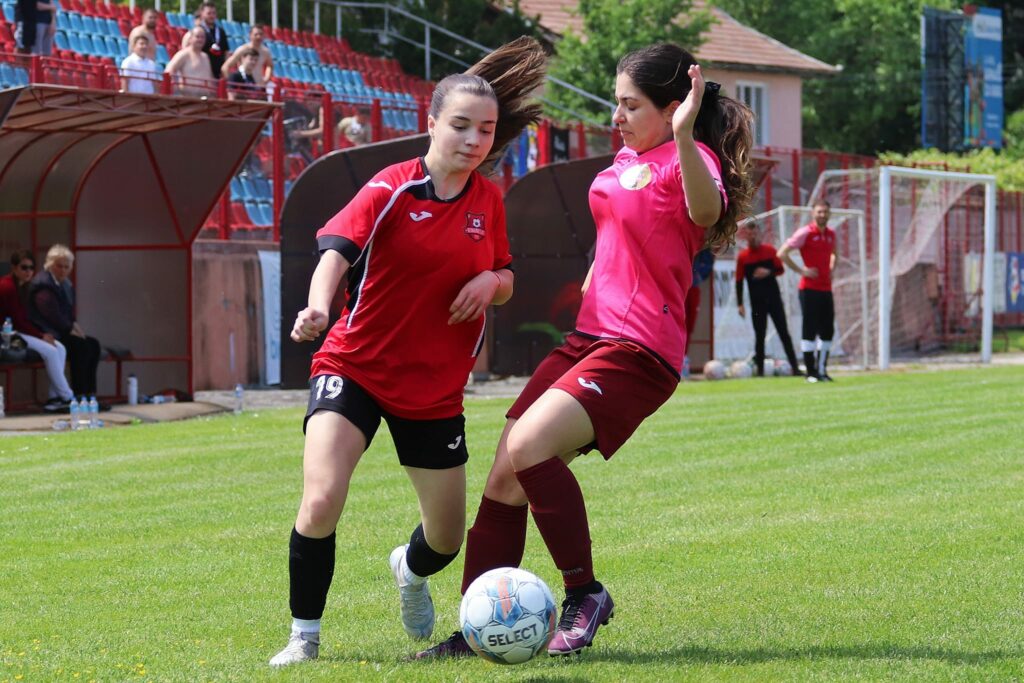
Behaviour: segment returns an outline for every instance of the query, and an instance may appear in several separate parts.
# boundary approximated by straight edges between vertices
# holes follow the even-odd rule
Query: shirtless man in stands
[[[157,15],[156,10],[150,8],[145,10],[142,23],[131,30],[128,39],[129,46],[135,45],[135,40],[136,36],[143,35],[148,39],[148,46],[147,51],[144,57],[155,61],[157,48],[157,39],[155,33],[155,29],[157,25]]]
[[[191,30],[193,39],[187,48],[178,51],[167,65],[165,72],[171,74],[176,81],[177,94],[196,97],[209,96],[216,96],[216,83],[211,77],[211,68],[209,57],[202,50],[205,40],[205,33],[202,28],[196,27]]]
[[[249,42],[242,45],[234,51],[222,67],[222,75],[226,78],[241,61],[244,51],[248,48],[256,49],[259,54],[255,68],[252,74],[256,84],[261,87],[273,77],[273,57],[270,50],[264,43],[264,36],[263,27],[259,25],[253,25],[249,34]]]

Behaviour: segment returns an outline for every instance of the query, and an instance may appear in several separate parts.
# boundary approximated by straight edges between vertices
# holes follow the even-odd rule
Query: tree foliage
[[[615,68],[619,59],[629,51],[660,41],[672,41],[692,51],[700,44],[700,37],[710,24],[710,16],[706,11],[692,12],[692,0],[581,0],[576,11],[583,24],[582,35],[570,31],[558,42],[550,70],[551,74],[585,91],[610,101],[614,99]],[[577,112],[590,114],[597,123],[609,124],[610,111],[602,105],[563,88],[549,87],[546,96],[558,105]],[[552,116],[563,116],[562,112],[554,109]]]

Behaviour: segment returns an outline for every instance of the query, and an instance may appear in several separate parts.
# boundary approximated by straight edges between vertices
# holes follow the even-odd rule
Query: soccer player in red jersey
[[[524,550],[527,525],[527,503],[544,542],[563,577],[566,594],[558,627],[547,651],[553,656],[578,652],[591,644],[599,624],[607,622],[615,610],[609,592],[595,578],[586,508],[581,489],[567,464],[579,454],[596,449],[608,460],[646,418],[667,400],[678,387],[685,346],[684,300],[691,284],[693,258],[701,248],[729,244],[736,230],[736,216],[746,211],[753,190],[748,176],[751,114],[748,108],[718,93],[715,85],[707,84],[692,55],[673,44],[657,44],[625,55],[617,66],[613,122],[621,131],[625,145],[591,185],[589,199],[597,230],[596,257],[588,277],[575,331],[541,363],[509,412],[474,525],[468,532],[462,591],[483,572],[501,566],[519,566]],[[470,651],[459,631],[417,657],[460,656]]]
[[[745,228],[747,236],[748,247],[736,256],[736,293],[739,315],[745,318],[745,308],[743,302],[743,284],[745,279],[749,288],[752,313],[752,321],[755,333],[755,361],[757,376],[764,376],[765,341],[767,318],[771,317],[790,364],[792,374],[799,375],[798,363],[788,329],[785,311],[776,277],[783,274],[784,268],[773,246],[762,242],[761,230],[757,223],[751,222]]]
[[[513,280],[501,191],[477,170],[540,114],[540,105],[527,99],[543,82],[546,58],[538,42],[523,37],[498,49],[464,74],[446,77],[435,87],[428,116],[429,148],[425,156],[389,166],[374,176],[349,203],[316,234],[322,257],[311,280],[308,307],[298,313],[291,336],[294,341],[312,341],[327,329],[329,305],[344,275],[348,273],[348,303],[312,361],[309,405],[304,425],[303,496],[289,545],[290,605],[293,621],[289,644],[269,662],[275,668],[318,657],[320,624],[335,566],[335,531],[344,506],[352,473],[383,419],[391,432],[397,453],[417,493],[422,520],[408,541],[391,552],[390,566],[399,589],[401,617],[406,633],[417,639],[431,636],[435,613],[426,580],[456,558],[465,531],[465,463],[468,458],[462,403],[465,383],[483,342],[486,306],[507,302],[512,293]]]
[[[834,334],[834,307],[831,276],[837,260],[837,245],[836,234],[828,225],[831,205],[825,200],[817,200],[812,207],[812,222],[796,231],[786,242],[777,255],[788,266],[801,274],[799,285],[799,295],[803,318],[801,348],[805,361],[807,381],[813,383],[820,381],[833,381],[826,371]],[[794,250],[799,250],[803,263],[803,267],[797,265],[790,254]]]

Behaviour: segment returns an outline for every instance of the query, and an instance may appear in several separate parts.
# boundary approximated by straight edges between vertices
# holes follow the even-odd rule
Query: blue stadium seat
[[[109,18],[105,20],[106,27],[106,31],[107,35],[115,38],[122,37],[122,34],[119,26],[116,20]]]
[[[74,12],[69,12],[68,17],[72,30],[76,32],[82,32],[85,30],[83,22],[82,15],[78,13]]]
[[[120,47],[116,38],[108,36],[105,39],[107,55],[114,59],[119,64],[121,60],[127,56],[127,54],[120,54]]]
[[[158,45],[156,52],[156,61],[166,63],[170,61],[170,57],[168,52],[166,48],[162,45]]]
[[[247,176],[239,176],[241,191],[241,195],[246,202],[253,201],[258,198],[258,193],[251,178]]]
[[[97,53],[90,35],[84,33],[79,35],[81,46],[82,48],[81,53],[88,55],[93,55]]]
[[[70,47],[70,49],[80,54],[84,54],[83,47],[80,36],[77,32],[70,32],[68,35],[68,40]]]
[[[122,37],[117,39],[117,43],[119,47],[119,52],[126,56],[130,53],[130,48],[127,39]]]
[[[95,19],[91,16],[87,15],[83,15],[82,20],[85,31],[92,35],[99,33],[96,23]]]
[[[17,78],[12,67],[9,64],[0,62],[0,87],[7,88],[17,87]]]
[[[15,75],[18,86],[27,86],[30,82],[30,78],[27,70],[23,68],[19,67],[13,67],[13,71]]]
[[[59,11],[56,18],[57,20],[57,25],[58,29],[63,30],[67,30],[71,29],[70,19],[67,12],[63,11]]]
[[[7,21],[13,24],[15,21],[15,4],[3,4],[3,14]]]
[[[63,50],[67,50],[71,49],[69,41],[67,36],[64,31],[58,30],[54,37],[54,41],[57,48]]]
[[[258,178],[254,178],[254,184],[258,192],[257,197],[266,200],[270,201],[272,198],[273,189],[269,179],[264,177],[260,177]]]
[[[241,181],[238,176],[231,178],[230,185],[230,197],[231,201],[242,201],[244,198],[242,191],[242,186]]]
[[[307,64],[303,64],[299,67],[302,78],[300,80],[310,83],[316,82],[311,69]]]

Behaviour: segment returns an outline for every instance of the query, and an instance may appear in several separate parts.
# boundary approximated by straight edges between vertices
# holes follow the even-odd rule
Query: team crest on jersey
[[[652,173],[649,165],[645,163],[632,166],[624,171],[619,177],[620,186],[628,190],[638,190],[643,188],[651,182],[652,178]]]
[[[467,222],[464,231],[466,235],[474,241],[479,242],[485,237],[485,214],[481,213],[477,213],[467,212]]]

